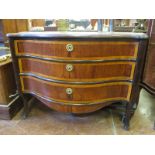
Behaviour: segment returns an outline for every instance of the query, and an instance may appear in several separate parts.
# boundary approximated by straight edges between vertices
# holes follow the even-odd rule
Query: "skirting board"
[[[18,96],[12,100],[8,105],[0,105],[0,119],[10,120],[23,106],[23,104],[21,98]]]

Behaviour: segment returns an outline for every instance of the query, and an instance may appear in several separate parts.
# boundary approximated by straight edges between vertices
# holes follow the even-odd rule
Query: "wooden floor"
[[[0,134],[3,135],[24,135],[40,135],[44,134],[57,135],[123,135],[134,135],[141,134],[139,135],[151,134],[155,134],[155,130],[153,128],[155,117],[155,98],[150,95],[146,91],[142,90],[141,94],[138,108],[136,112],[131,121],[130,130],[126,131],[122,129],[122,124],[120,121],[119,115],[111,110],[107,110],[103,109],[94,113],[88,115],[82,116],[75,116],[73,115],[60,113],[46,108],[38,103],[33,107],[29,116],[26,120],[21,119],[21,110],[11,121],[0,120]]]

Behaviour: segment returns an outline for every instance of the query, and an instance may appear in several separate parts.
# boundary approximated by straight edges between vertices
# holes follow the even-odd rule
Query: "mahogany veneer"
[[[52,79],[62,80],[71,81],[90,81],[109,80],[132,80],[133,78],[134,71],[135,67],[135,62],[116,62],[98,63],[79,63],[81,64],[73,63],[69,63],[73,66],[73,70],[69,72],[65,69],[68,63],[48,62],[43,60],[32,59],[28,58],[19,58],[18,61],[20,73],[31,73],[35,75],[46,77]]]
[[[144,34],[128,33],[98,33],[93,32],[89,33],[68,32],[64,33],[57,32],[47,33],[27,33],[9,34],[10,43],[14,64],[15,74],[18,86],[19,93],[23,99],[25,107],[25,113],[27,116],[27,110],[28,106],[25,97],[27,93],[33,96],[49,107],[58,111],[74,113],[85,113],[92,112],[116,102],[121,102],[126,103],[125,115],[123,120],[124,126],[127,129],[129,125],[129,121],[131,117],[133,109],[138,102],[140,89],[139,82],[141,81],[145,52],[146,50],[148,37]]]
[[[69,56],[69,59],[77,59],[81,58],[86,59],[98,59],[121,58],[137,58],[138,44],[137,42],[117,42],[109,41],[111,42],[104,41],[106,42],[97,41],[99,42],[93,41],[85,41],[81,42],[73,41],[52,41],[24,40],[18,40],[16,41],[15,42],[16,54],[19,55],[32,55],[44,57],[49,57],[61,59],[59,58],[67,59]],[[67,52],[66,47],[67,44],[72,44],[74,47],[74,52],[70,53]]]
[[[120,100],[129,100],[130,95],[131,91],[131,84],[123,82],[99,84],[91,85],[72,85],[64,84],[52,83],[45,81],[40,80],[35,78],[25,77],[21,77],[22,89],[23,92],[31,92],[40,96],[44,96],[44,97],[52,100],[65,102],[68,103],[72,102],[72,104],[77,103],[88,103],[101,101],[108,100],[115,100],[113,99]],[[72,88],[73,92],[74,93],[70,95],[66,94],[66,89],[68,88]]]

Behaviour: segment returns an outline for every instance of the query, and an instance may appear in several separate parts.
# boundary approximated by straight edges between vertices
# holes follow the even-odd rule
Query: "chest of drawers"
[[[128,128],[132,107],[137,105],[140,91],[139,83],[141,79],[146,48],[147,46],[147,35],[143,34],[129,33],[107,33],[89,32],[91,33],[83,32],[82,33],[76,32],[72,33],[72,32],[61,33],[57,32],[49,33],[42,32],[38,33],[37,32],[33,33],[27,33],[9,34],[10,44],[12,52],[15,73],[19,94],[24,98],[25,94],[29,94],[33,96],[49,107],[58,111],[73,113],[86,113],[95,111],[116,102],[126,102],[126,115],[124,123],[126,128]],[[25,108],[27,103],[25,102]]]

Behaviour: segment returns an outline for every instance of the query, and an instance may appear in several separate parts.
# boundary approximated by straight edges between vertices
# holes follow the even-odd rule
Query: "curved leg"
[[[131,117],[130,106],[129,107],[130,103],[126,101],[121,101],[123,102],[118,102],[116,106],[116,104],[113,106],[110,107],[114,109],[114,110],[118,110],[118,111],[120,114],[120,120],[123,124],[123,128],[126,130],[130,129],[129,128],[130,117],[131,119],[130,115]]]
[[[24,106],[22,115],[23,119],[26,119],[27,118],[29,113],[32,106],[31,106],[35,99],[35,97],[32,97],[29,99],[26,98],[22,95]]]
[[[135,103],[127,102],[126,105],[126,111],[122,117],[123,128],[126,130],[129,130],[130,122],[131,119],[134,114],[135,111],[137,107],[136,105],[138,104]]]
[[[23,106],[24,104],[22,115],[23,119],[26,119],[28,115],[28,102],[24,96],[23,95],[21,96],[23,100]]]
[[[28,108],[27,101],[24,101],[23,116],[23,119],[26,119],[28,116]]]
[[[123,128],[126,130],[130,130],[129,129],[130,118],[126,116],[128,115],[124,114],[122,117]]]

